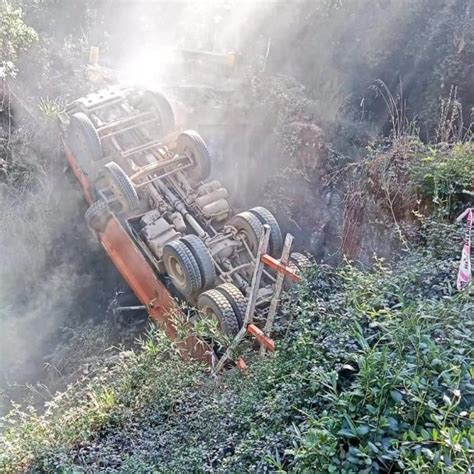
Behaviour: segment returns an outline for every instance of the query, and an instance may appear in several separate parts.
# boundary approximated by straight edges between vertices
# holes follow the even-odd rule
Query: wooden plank
[[[267,254],[266,254],[261,257],[261,259],[264,264],[280,273],[282,273],[291,280],[295,282],[301,281],[301,277],[295,273],[292,269],[278,260]]]
[[[274,319],[279,302],[281,293],[283,286],[285,275],[283,271],[277,273],[274,291],[271,302],[264,329],[264,335],[270,338],[273,327]],[[280,261],[280,264],[286,268],[289,261],[291,249],[294,239],[293,235],[288,233],[286,236]],[[260,355],[264,355],[266,347],[265,345],[261,345],[260,350]]]
[[[261,278],[263,269],[263,264],[261,260],[262,256],[267,252],[269,243],[270,233],[270,225],[264,224],[256,257],[254,270],[248,304],[246,310],[245,316],[242,327],[222,357],[217,364],[214,369],[215,374],[219,372],[230,357],[233,351],[244,337],[247,331],[247,326],[252,323]]]
[[[253,324],[249,324],[247,327],[247,332],[252,335],[254,336],[261,346],[262,347],[267,349],[273,352],[275,349],[275,342],[264,334],[263,331]]]
[[[248,370],[248,367],[245,361],[242,357],[239,357],[236,364],[238,369],[242,372],[240,373],[246,374]]]

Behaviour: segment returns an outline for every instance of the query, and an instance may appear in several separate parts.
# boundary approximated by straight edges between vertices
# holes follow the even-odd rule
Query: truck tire
[[[202,278],[199,266],[193,255],[184,242],[176,240],[165,245],[163,252],[163,262],[167,273],[178,292],[187,298],[198,291],[202,289]]]
[[[91,162],[100,160],[103,156],[101,141],[93,124],[87,115],[82,112],[77,112],[70,117],[70,122],[67,142],[70,149],[77,161],[78,165],[85,174],[89,174],[91,170]]]
[[[256,216],[262,225],[266,224],[270,226],[269,254],[276,258],[280,257],[283,246],[283,239],[281,230],[279,225],[276,219],[272,213],[267,209],[261,206],[251,208],[250,212]]]
[[[302,254],[297,252],[293,252],[290,256],[288,266],[291,269],[298,275],[302,273],[311,266],[311,262],[306,256]],[[288,290],[294,286],[296,283],[287,278],[285,278],[284,283],[284,289]]]
[[[198,308],[204,316],[209,317],[217,321],[222,332],[227,336],[233,337],[239,332],[239,322],[232,306],[226,297],[220,292],[215,289],[211,289],[201,294],[198,299]]]
[[[206,144],[200,135],[196,131],[188,130],[180,134],[177,139],[177,153],[180,155],[188,155],[191,159],[192,166],[185,170],[186,175],[192,184],[195,185],[201,182],[209,177],[211,170],[211,161],[209,152]]]
[[[208,249],[202,240],[198,237],[194,235],[187,235],[179,239],[186,245],[193,255],[199,267],[202,278],[202,289],[207,289],[213,287],[217,276],[215,266],[211,255]]]
[[[227,299],[231,305],[237,318],[239,325],[239,330],[242,326],[244,321],[248,303],[247,299],[237,287],[231,283],[226,283],[218,286],[216,290],[222,293]]]
[[[131,180],[122,168],[116,162],[109,162],[104,166],[108,173],[109,182],[116,197],[122,205],[124,212],[133,211],[137,209],[140,205],[138,194]]]
[[[257,217],[249,211],[245,211],[236,215],[229,221],[229,225],[233,226],[239,234],[243,234],[248,244],[251,251],[254,256],[257,254],[260,238],[263,230],[263,226]]]
[[[311,264],[311,262],[308,257],[302,254],[297,252],[293,252],[290,256],[290,263],[292,263],[298,268],[300,272],[303,272],[309,268]]]
[[[175,130],[175,117],[173,109],[167,97],[162,92],[147,90],[139,98],[136,104],[136,108],[143,111],[152,110],[158,115],[160,124],[159,126],[160,134],[159,138],[163,137],[171,133]]]
[[[107,202],[103,199],[99,199],[91,204],[84,214],[85,220],[89,228],[97,232],[103,233],[105,229],[108,222],[111,216],[110,210]]]

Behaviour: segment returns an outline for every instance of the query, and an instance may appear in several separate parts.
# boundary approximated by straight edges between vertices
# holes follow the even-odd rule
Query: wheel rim
[[[186,156],[190,159],[193,164],[197,164],[195,162],[195,156],[191,149],[187,146],[186,146],[183,151]]]
[[[200,167],[195,155],[191,148],[188,146],[186,146],[183,151],[185,155],[189,158],[191,164],[195,169],[196,170],[192,171],[193,175],[197,175],[196,176],[200,174]]]
[[[212,307],[206,305],[202,307],[201,310],[205,315],[208,318],[214,321],[218,324],[219,327],[221,327],[221,320],[212,308]]]
[[[170,268],[172,275],[170,275],[175,281],[178,286],[183,287],[185,286],[186,282],[186,276],[184,272],[182,267],[179,262],[174,256],[170,256],[169,258],[169,262]]]
[[[250,249],[253,254],[255,254],[257,250],[258,246],[258,240],[254,234],[253,233],[251,234],[245,230],[240,230],[238,234],[242,235]]]

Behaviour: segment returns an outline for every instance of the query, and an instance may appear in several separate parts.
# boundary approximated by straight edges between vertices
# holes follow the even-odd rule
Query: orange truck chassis
[[[178,304],[147,261],[116,216],[112,216],[108,222],[103,232],[99,233],[99,240],[106,253],[130,288],[141,303],[145,306],[150,317],[166,334],[172,340],[177,340],[177,334],[175,322],[183,319],[184,315],[181,311]],[[203,341],[190,334],[185,340],[177,341],[181,353],[183,358],[191,357],[212,365],[213,359],[213,349]],[[91,205],[92,201],[89,181],[77,164],[76,159],[63,140],[64,149],[67,161],[83,189],[87,203]]]
[[[253,335],[264,350],[274,350],[275,346],[270,336],[275,312],[281,289],[299,279],[297,274],[304,268],[306,256],[290,252],[293,237],[288,234],[284,242],[278,222],[269,210],[260,206],[235,214],[227,199],[228,192],[219,181],[210,179],[212,160],[204,140],[194,131],[177,132],[172,108],[167,98],[158,92],[112,87],[71,102],[59,116],[61,135],[67,160],[82,188],[89,207],[85,214],[86,221],[123,278],[152,318],[171,340],[176,341],[184,358],[193,357],[212,365],[215,361],[213,348],[193,334],[192,325],[187,322],[175,296],[197,308],[201,317],[215,320],[223,333],[232,338],[232,348],[247,334]],[[263,331],[254,324],[254,314],[269,315]],[[181,340],[177,325],[189,326],[188,336]]]

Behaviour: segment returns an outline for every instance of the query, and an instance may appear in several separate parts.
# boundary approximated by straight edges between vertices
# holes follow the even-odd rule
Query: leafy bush
[[[2,2],[0,8],[0,79],[16,74],[15,64],[19,54],[26,51],[38,38],[37,34],[34,29],[26,25],[23,20],[23,14],[21,10],[10,6],[8,2]]]
[[[468,197],[473,195],[474,187],[474,145],[470,143],[458,143],[451,146],[446,145],[434,148],[427,148],[418,158],[411,170],[412,175],[424,196],[428,198],[447,215],[461,212]]]
[[[335,345],[342,349],[350,343],[357,345],[354,351],[342,351],[339,368],[334,367],[334,357],[329,357],[329,366],[320,367],[328,381],[318,386],[318,397],[326,402],[322,413],[311,413],[298,429],[301,434],[296,450],[292,450],[298,467],[308,468],[312,465],[322,465],[325,472],[389,471],[395,467],[414,471],[445,472],[463,472],[468,469],[472,443],[472,429],[468,414],[473,394],[469,369],[472,355],[468,342],[472,329],[473,304],[466,295],[447,295],[433,285],[420,288],[417,283],[420,276],[429,283],[438,280],[441,267],[428,255],[418,255],[407,259],[391,273],[381,267],[369,277],[349,266],[342,270],[346,286],[346,297],[334,306],[334,296],[324,306],[324,326],[317,322],[313,330],[318,335],[327,323],[327,317],[339,316],[339,324],[351,328],[342,332],[347,340]],[[321,348],[314,350],[313,360],[321,360]]]
[[[116,358],[103,363],[94,373],[92,378],[80,380],[47,405],[47,410],[44,416],[40,416],[32,407],[25,414],[18,409],[12,411],[3,421],[2,426],[6,429],[2,437],[0,453],[0,471],[16,471],[31,467],[52,472],[73,465],[76,458],[71,454],[76,450],[83,452],[88,451],[84,447],[90,440],[99,439],[109,430],[114,432],[128,426],[135,426],[139,418],[134,421],[136,415],[150,407],[163,411],[170,410],[181,396],[193,385],[201,373],[194,364],[186,365],[171,349],[171,344],[165,336],[158,335],[154,329],[142,343],[142,349],[139,353],[123,352]],[[112,459],[107,459],[107,463],[112,463]]]

